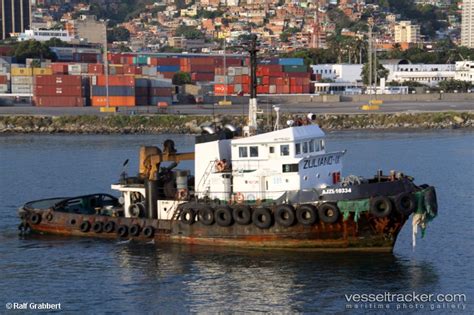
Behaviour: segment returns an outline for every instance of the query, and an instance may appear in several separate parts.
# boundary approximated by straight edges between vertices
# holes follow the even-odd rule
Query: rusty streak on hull
[[[112,217],[95,215],[84,215],[50,211],[36,211],[23,209],[22,222],[30,227],[32,232],[68,236],[93,237],[115,239],[119,238],[116,232],[117,228],[121,225],[131,226],[135,224],[140,226],[140,234],[136,236],[127,235],[125,239],[149,240],[153,238],[157,241],[191,244],[261,248],[273,248],[307,250],[366,251],[380,251],[391,252],[397,237],[407,218],[397,214],[392,214],[386,218],[377,218],[368,213],[362,214],[357,223],[350,217],[344,222],[341,217],[334,225],[319,222],[310,227],[297,224],[290,227],[283,227],[276,224],[267,229],[261,229],[252,224],[246,225],[239,225],[235,223],[228,227],[222,227],[215,224],[208,226],[199,222],[189,225],[177,220],[162,220],[139,218]],[[110,233],[102,232],[97,233],[91,230],[87,232],[82,232],[79,227],[83,221],[88,221],[92,225],[99,220],[104,224],[110,221],[115,222],[115,231]],[[153,227],[155,232],[153,237],[148,238],[143,235],[143,229],[149,226]],[[42,214],[42,220],[37,224],[31,223],[31,216],[34,212]]]

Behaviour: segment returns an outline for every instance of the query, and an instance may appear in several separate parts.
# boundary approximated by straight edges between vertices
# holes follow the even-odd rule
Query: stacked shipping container
[[[56,75],[39,75],[35,76],[34,99],[36,106],[47,107],[81,107],[86,105],[86,99],[88,95],[88,89],[87,80],[84,80],[81,76],[75,75],[65,75],[60,74]]]

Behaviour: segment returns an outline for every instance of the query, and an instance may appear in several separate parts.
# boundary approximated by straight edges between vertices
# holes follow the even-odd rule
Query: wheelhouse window
[[[320,150],[324,150],[325,148],[325,144],[324,140],[320,140]]]
[[[298,164],[283,164],[282,167],[282,171],[283,173],[298,172],[299,168]]]
[[[308,143],[307,142],[303,142],[303,153],[308,153]]]
[[[289,145],[280,145],[280,155],[283,156],[289,156]]]
[[[250,157],[258,157],[258,146],[250,146],[249,149],[250,153]]]
[[[248,152],[247,147],[239,147],[239,156],[240,158],[244,158],[248,157]]]
[[[315,152],[315,147],[314,143],[315,144],[313,139],[309,141],[309,152]]]
[[[270,146],[269,149],[269,153],[271,154],[275,153],[275,148],[272,146]]]
[[[297,155],[301,154],[301,143],[295,143],[295,154]]]
[[[314,142],[315,146],[315,152],[321,151],[320,150],[320,141],[316,139]]]

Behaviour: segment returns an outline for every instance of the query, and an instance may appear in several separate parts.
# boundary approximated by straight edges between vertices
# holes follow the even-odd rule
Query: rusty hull
[[[120,224],[129,226],[137,224],[142,228],[151,226],[155,229],[154,240],[159,241],[190,244],[244,247],[263,248],[278,248],[308,250],[334,250],[343,251],[350,250],[391,252],[395,244],[398,234],[406,221],[407,217],[392,213],[388,218],[377,218],[368,213],[362,214],[356,224],[352,215],[344,222],[341,217],[334,225],[319,222],[310,227],[297,224],[290,227],[282,227],[275,223],[268,229],[261,229],[252,224],[246,225],[239,225],[235,223],[229,227],[222,227],[215,224],[208,226],[204,225],[198,221],[191,225],[185,224],[178,220],[161,220],[141,218],[107,217],[107,216],[74,214],[52,211],[23,210],[22,219],[22,224],[27,224],[34,233],[63,235],[64,236],[96,237],[101,238],[116,239],[121,238],[115,232],[109,233],[104,232],[96,233],[91,230],[87,232],[80,231],[80,226],[83,221],[88,221],[92,224],[97,221],[103,222],[114,221],[117,228]],[[42,213],[42,221],[38,224],[33,224],[30,219],[33,212]],[[138,237],[127,236],[126,239],[150,240],[141,233]]]

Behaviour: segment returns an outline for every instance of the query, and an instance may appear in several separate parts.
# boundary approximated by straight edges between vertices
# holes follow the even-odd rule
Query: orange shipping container
[[[8,77],[4,75],[0,75],[0,84],[7,84],[8,78]]]
[[[217,95],[230,95],[234,93],[234,87],[233,85],[217,84],[215,85],[214,86],[214,94]]]
[[[136,106],[136,101],[134,96],[110,96],[109,99],[109,106],[126,106],[131,107]],[[93,106],[100,107],[107,106],[107,98],[104,96],[93,96],[91,99],[91,105]]]
[[[117,75],[109,75],[108,78],[108,82],[109,86],[135,86],[135,78],[131,76]],[[106,76],[104,75],[100,75],[96,77],[96,83],[94,84],[94,80],[92,80],[92,84],[94,85],[102,86],[106,86]]]
[[[67,74],[68,72],[68,64],[66,63],[53,63],[52,62],[51,67],[53,74]]]

